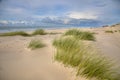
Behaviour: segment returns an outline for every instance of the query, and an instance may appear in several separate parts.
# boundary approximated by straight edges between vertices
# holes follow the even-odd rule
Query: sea
[[[38,29],[43,29],[47,30],[54,29],[59,29],[72,28],[92,28],[89,26],[90,27],[86,26],[85,27],[79,26],[0,26],[0,33],[8,32],[17,31],[32,31]]]

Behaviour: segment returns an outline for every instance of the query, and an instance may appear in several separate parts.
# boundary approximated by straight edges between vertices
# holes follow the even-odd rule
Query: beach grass
[[[44,42],[43,44],[41,40],[31,40],[28,47],[29,48],[33,49],[31,50],[35,49],[45,47],[45,46]]]
[[[96,78],[98,79],[96,80],[119,80],[119,75],[115,72],[116,71],[112,69],[113,65],[108,59],[101,55],[98,55],[96,51],[94,53],[94,50],[88,45],[87,47],[81,40],[77,40],[75,37],[71,36],[63,36],[59,38],[54,40],[53,43],[53,45],[56,49],[56,53],[54,57],[55,60],[62,63],[66,66],[75,68],[77,72],[77,76],[81,75],[87,77],[85,78],[91,79],[95,77]]]
[[[113,68],[114,64],[111,62],[106,58],[102,56],[94,54],[86,56],[86,58],[82,60],[78,67],[77,72],[77,76],[81,75],[86,77],[90,79],[94,78],[94,77],[98,79],[96,80],[119,80],[120,78],[118,73],[116,69]],[[118,69],[119,71],[119,68]]]
[[[18,35],[25,36],[31,36],[29,34],[23,31],[17,31],[13,32],[1,33],[0,36],[14,36]]]
[[[43,35],[48,34],[42,29],[38,29],[36,30],[31,34],[34,35]]]
[[[105,33],[115,33],[111,30],[106,30]]]
[[[49,32],[48,34],[52,35],[61,34],[63,33],[55,32]]]
[[[55,39],[53,42],[53,44],[57,50],[57,52],[55,56],[55,60],[59,61],[66,65],[66,66],[70,66],[69,65],[73,67],[78,66],[80,64],[83,54],[86,54],[86,52],[82,42],[80,42],[77,40],[72,36],[64,36],[66,37],[62,37],[58,39]]]
[[[94,41],[95,39],[94,34],[90,32],[86,31],[81,31],[77,29],[71,29],[65,32],[67,33],[63,34],[66,36],[67,35],[71,35],[75,37],[77,39],[86,40],[90,40]]]

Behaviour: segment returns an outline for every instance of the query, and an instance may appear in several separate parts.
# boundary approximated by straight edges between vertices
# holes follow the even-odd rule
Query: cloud
[[[49,15],[43,15],[45,16],[37,15],[33,15],[32,18],[39,20],[47,18],[54,19],[58,17],[59,16]]]
[[[50,24],[57,24],[55,25],[59,24],[64,25],[79,26],[99,26],[103,23],[101,21],[93,19],[78,19],[65,17],[64,19],[64,17],[60,17],[53,19],[49,18],[51,17],[48,17],[44,18],[40,21],[47,24],[49,23]]]
[[[72,19],[67,18],[65,19],[63,19],[63,23],[65,24],[69,24],[71,20]]]
[[[45,23],[58,24],[64,24],[63,20],[59,18],[53,18],[53,19],[49,17],[45,17],[47,18],[44,18],[40,21],[44,23]]]
[[[77,19],[69,18],[65,17],[67,18],[59,17],[52,19],[50,17],[46,17],[46,18],[41,19],[43,20],[37,21],[33,21],[19,20],[2,20],[0,21],[0,25],[4,25],[8,26],[12,25],[17,26],[31,26],[32,25],[41,26],[39,25],[44,26],[48,26],[53,25],[60,26],[58,25],[67,26],[100,26],[102,22],[97,20],[91,19]]]
[[[89,12],[71,12],[73,13],[69,13],[67,16],[71,18],[80,19],[97,19],[97,16],[96,15]]]
[[[3,25],[14,25],[23,24],[27,25],[28,24],[34,24],[34,22],[32,21],[18,20],[19,21],[14,20],[16,21],[12,20],[0,20],[0,24]]]
[[[32,21],[35,22],[39,24],[40,21],[46,23],[63,24],[68,25],[66,24],[71,24],[77,25],[81,23],[81,22],[86,24],[94,22],[96,23],[100,23],[101,21],[106,23],[107,24],[118,22],[120,22],[120,20],[118,16],[120,16],[120,4],[119,6],[120,0],[0,0],[0,20],[4,20],[9,21],[11,20],[16,21],[28,21],[30,25],[31,20]]]
[[[3,1],[1,0],[0,0],[1,3]]]
[[[8,25],[8,21],[4,20],[0,20],[0,24],[6,25],[7,23]]]

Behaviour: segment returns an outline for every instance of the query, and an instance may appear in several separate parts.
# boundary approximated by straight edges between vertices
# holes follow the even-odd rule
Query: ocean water
[[[10,26],[9,27],[8,26],[6,27],[6,26],[4,26],[2,27],[0,26],[0,33],[3,33],[3,32],[11,32],[11,31],[32,31],[37,29],[48,29],[49,30],[49,29],[63,29],[63,28],[83,28],[83,27],[79,27],[78,26],[76,27],[75,26],[73,27],[73,26],[35,26],[33,27],[33,26],[22,26],[22,27],[21,26],[17,26],[16,27],[14,26],[14,27],[13,26]],[[85,27],[84,28],[85,28]],[[88,27],[87,27],[88,28]]]

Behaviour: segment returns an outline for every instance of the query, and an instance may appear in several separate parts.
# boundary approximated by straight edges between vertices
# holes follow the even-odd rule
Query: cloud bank
[[[41,25],[42,23],[47,24],[56,24],[61,25],[59,24],[65,25],[82,26],[99,26],[108,24],[112,24],[120,22],[120,17],[119,19],[120,13],[120,1],[118,0],[81,0],[0,0],[0,25],[12,25],[19,24],[32,25],[36,24]]]

